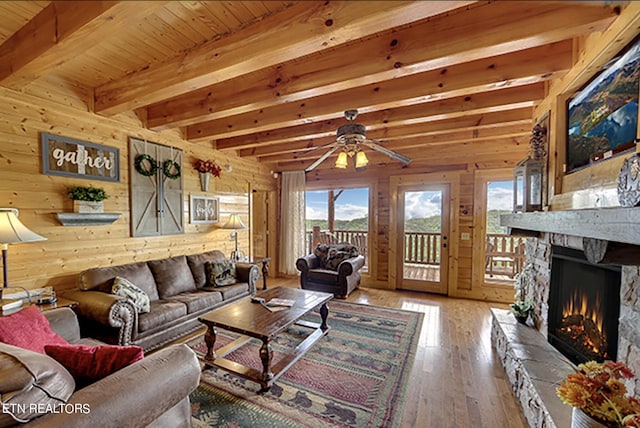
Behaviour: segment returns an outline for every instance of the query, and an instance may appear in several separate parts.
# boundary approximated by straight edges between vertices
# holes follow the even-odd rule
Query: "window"
[[[307,247],[310,254],[313,249],[314,235],[316,242],[330,243],[348,242],[358,247],[361,254],[367,258],[369,221],[369,188],[353,188],[351,189],[341,189],[310,191],[306,191],[306,213]]]
[[[513,284],[515,275],[520,271],[524,262],[524,242],[522,238],[510,236],[507,232],[507,228],[500,225],[500,215],[511,213],[513,205],[513,180],[486,181],[486,192],[485,257],[485,282]]]

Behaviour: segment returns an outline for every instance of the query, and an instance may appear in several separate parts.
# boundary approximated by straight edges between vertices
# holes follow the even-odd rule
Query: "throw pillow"
[[[112,288],[112,293],[126,298],[132,301],[137,310],[138,313],[146,313],[150,312],[150,298],[142,289],[133,284],[128,280],[121,277],[115,277]]]
[[[215,287],[231,285],[237,282],[236,269],[234,261],[226,259],[219,260],[214,260],[207,262],[205,266],[207,271],[208,284]]]
[[[217,259],[225,259],[224,254],[218,250],[212,250],[207,252],[198,254],[189,255],[186,257],[189,268],[193,274],[195,285],[199,289],[208,285],[208,281],[206,269],[206,262]]]
[[[0,396],[2,400],[2,410],[0,414],[0,426],[13,426],[18,422],[26,422],[67,402],[76,387],[74,380],[68,371],[53,359],[46,355],[6,344],[0,342]]]
[[[44,346],[48,344],[67,344],[67,341],[52,330],[48,320],[36,306],[28,306],[16,313],[6,316],[0,317],[0,342],[37,352],[44,354]]]
[[[336,271],[338,270],[338,267],[342,261],[351,258],[350,252],[344,251],[340,251],[335,248],[329,249],[328,258],[326,265],[326,269],[330,269]]]
[[[314,250],[314,255],[318,258],[320,267],[324,269],[326,266],[328,259],[328,254],[330,247],[329,245],[325,244],[319,243]]]
[[[187,262],[186,256],[183,255],[174,257],[150,261],[148,263],[149,267],[152,272],[156,282],[158,292],[161,299],[165,299],[181,293],[196,291],[196,286],[193,275]]]
[[[87,385],[105,377],[137,361],[141,360],[144,356],[143,349],[138,346],[128,346],[106,345],[91,346],[78,344],[68,344],[66,345],[49,345],[45,346],[46,354],[52,357],[66,368],[77,382],[82,385]]]

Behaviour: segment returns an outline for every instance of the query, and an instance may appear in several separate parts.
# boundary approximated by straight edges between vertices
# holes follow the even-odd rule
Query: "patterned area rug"
[[[305,355],[280,377],[267,393],[258,394],[258,384],[210,367],[202,373],[200,385],[191,395],[193,427],[262,427],[394,427],[399,425],[403,410],[406,386],[414,359],[424,314],[372,306],[333,301],[329,305],[329,334],[316,343]],[[310,330],[295,326],[272,342],[274,352],[273,363],[278,361],[278,352],[292,350]],[[230,354],[226,358],[257,369],[262,367],[258,355],[260,342],[256,340]],[[219,330],[215,348],[222,346],[238,336]],[[200,356],[207,353],[203,338],[193,339],[189,344]],[[320,322],[319,314],[313,312],[304,318],[310,321]]]

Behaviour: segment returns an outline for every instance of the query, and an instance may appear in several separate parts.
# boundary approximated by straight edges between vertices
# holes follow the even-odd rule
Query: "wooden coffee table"
[[[289,299],[295,301],[294,306],[274,313],[259,303],[252,303],[249,297],[222,307],[200,317],[199,321],[207,326],[205,337],[208,352],[204,358],[205,367],[210,365],[259,383],[261,387],[260,392],[268,391],[276,380],[281,375],[308,351],[312,345],[329,332],[330,328],[327,324],[328,311],[327,302],[332,299],[333,294],[285,287],[278,287],[256,294],[267,301],[274,298]],[[272,365],[273,352],[270,342],[293,323],[311,329],[311,333],[291,352],[283,356]],[[247,343],[252,337],[263,341],[259,352],[263,367],[261,371],[240,364],[224,358],[227,355]],[[216,339],[216,327],[241,334],[242,336],[214,352],[214,346]],[[321,324],[300,320],[304,315],[320,306]]]

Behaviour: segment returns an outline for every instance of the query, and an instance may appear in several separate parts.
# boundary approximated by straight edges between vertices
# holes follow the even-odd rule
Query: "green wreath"
[[[163,165],[163,169],[164,175],[168,177],[170,179],[174,180],[180,177],[181,173],[181,169],[179,164],[176,162],[172,160],[166,160]],[[176,172],[174,173],[171,172],[172,167],[174,168]]]
[[[141,154],[136,157],[135,162],[135,168],[137,172],[144,176],[154,176],[157,172],[158,166],[154,158],[147,154]],[[151,168],[147,169],[143,166],[143,161],[149,161],[150,167]]]

